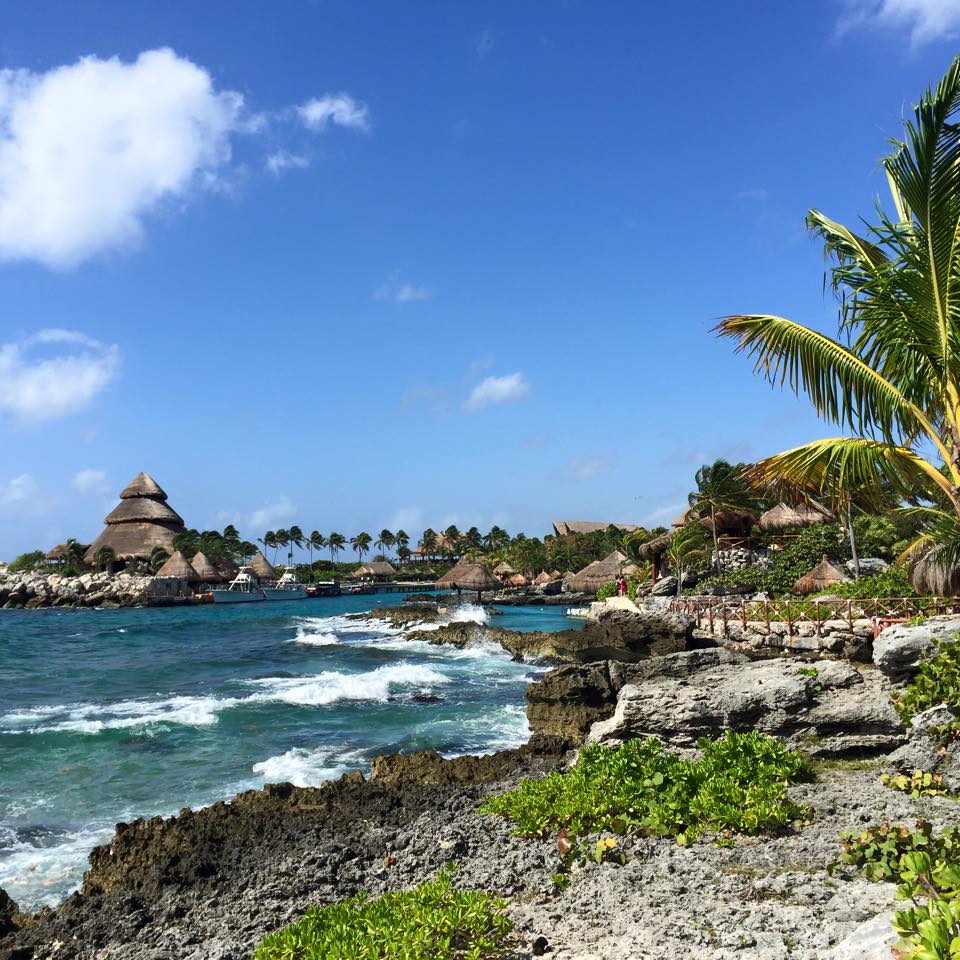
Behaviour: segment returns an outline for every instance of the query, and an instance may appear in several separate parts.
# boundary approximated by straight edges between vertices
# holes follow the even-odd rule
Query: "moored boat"
[[[274,585],[263,588],[265,599],[272,601],[305,599],[308,595],[305,585],[300,583],[294,571],[288,568]]]
[[[233,580],[225,588],[211,589],[210,594],[214,603],[232,603],[262,601],[267,599],[265,591],[261,586],[258,579],[249,566],[242,566]]]

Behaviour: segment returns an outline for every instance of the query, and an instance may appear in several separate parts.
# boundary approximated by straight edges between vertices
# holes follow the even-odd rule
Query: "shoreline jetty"
[[[357,771],[313,789],[277,783],[177,817],[120,823],[111,842],[94,850],[81,889],[56,907],[25,916],[0,892],[0,960],[120,958],[127,960],[247,959],[265,935],[299,918],[306,909],[363,891],[371,895],[410,888],[456,862],[455,883],[464,889],[492,891],[505,899],[513,930],[513,957],[550,956],[558,960],[694,957],[721,960],[740,956],[773,960],[881,956],[856,951],[859,944],[891,942],[895,884],[870,882],[854,871],[827,871],[840,856],[839,834],[874,823],[930,821],[936,829],[958,823],[956,801],[946,796],[913,796],[881,784],[879,773],[912,772],[914,763],[937,763],[951,790],[960,790],[960,746],[934,744],[919,717],[906,727],[892,702],[937,639],[960,631],[956,617],[889,628],[876,639],[868,665],[830,656],[754,658],[701,641],[662,611],[620,612],[607,622],[601,607],[590,620],[603,630],[604,644],[552,652],[556,666],[527,688],[531,740],[520,749],[446,759],[431,751],[376,758],[367,774]],[[635,834],[617,839],[619,858],[583,863],[559,885],[557,838],[519,838],[504,818],[476,812],[484,797],[515,787],[521,780],[567,769],[584,742],[614,744],[656,735],[667,749],[688,753],[700,737],[716,737],[728,730],[762,730],[813,757],[815,778],[788,789],[791,800],[810,812],[805,821],[760,837],[741,836],[718,845],[706,836],[683,845],[670,838]],[[470,623],[471,639],[450,635],[453,642],[519,644],[502,630]],[[657,654],[657,639],[668,636],[677,649]]]

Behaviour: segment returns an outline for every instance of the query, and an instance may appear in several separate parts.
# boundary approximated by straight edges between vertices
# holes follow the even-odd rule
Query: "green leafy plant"
[[[363,893],[326,906],[310,908],[300,920],[264,939],[254,954],[253,960],[352,960],[362,957],[380,960],[477,960],[501,956],[512,925],[505,913],[505,902],[489,894],[455,890],[449,873],[443,872],[434,881],[423,883],[409,891],[386,894],[373,900]]]
[[[882,774],[880,780],[882,784],[898,791],[908,793],[916,799],[926,796],[941,796],[949,793],[940,775],[916,769],[913,774],[909,776],[905,774]]]
[[[597,601],[603,601],[618,594],[616,584],[611,582],[603,585],[596,591],[596,597]]]
[[[906,723],[915,715],[937,705],[945,703],[951,706],[960,707],[960,644],[955,637],[952,641],[938,643],[936,655],[922,662],[915,677],[894,700],[894,706]]]
[[[819,674],[816,667],[799,667],[797,672],[805,676],[812,678],[817,678]]]
[[[481,807],[481,812],[504,815],[515,823],[518,835],[543,837],[559,831],[558,844],[562,854],[571,852],[591,834],[671,836],[686,845],[709,831],[723,839],[737,833],[753,834],[778,829],[806,820],[811,812],[786,798],[785,786],[810,777],[809,761],[777,740],[754,731],[739,733],[728,731],[719,740],[699,740],[700,760],[687,760],[665,750],[657,738],[630,740],[618,749],[595,744],[585,746],[575,767],[567,772],[521,782],[517,789],[488,799]]]

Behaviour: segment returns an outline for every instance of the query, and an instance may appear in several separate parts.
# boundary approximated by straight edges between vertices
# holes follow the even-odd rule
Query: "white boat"
[[[224,588],[210,590],[214,603],[233,603],[263,601],[267,599],[265,590],[261,587],[258,579],[249,566],[242,566],[233,580]]]
[[[308,595],[306,587],[299,582],[294,571],[288,568],[274,586],[264,587],[265,599],[273,601],[280,600],[291,600],[306,599]]]

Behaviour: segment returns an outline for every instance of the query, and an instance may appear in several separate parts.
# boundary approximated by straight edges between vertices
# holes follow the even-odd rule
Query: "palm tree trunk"
[[[860,566],[855,537],[852,515],[851,503],[847,499],[846,508],[846,520],[847,532],[851,550],[855,578],[859,579],[861,574]]]
[[[716,518],[715,507],[711,503],[711,510],[712,530],[714,543],[715,559],[715,568],[718,574],[722,574],[722,567]]]

